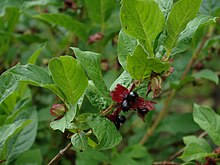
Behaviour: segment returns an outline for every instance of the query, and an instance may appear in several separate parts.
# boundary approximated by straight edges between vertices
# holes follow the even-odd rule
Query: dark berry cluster
[[[110,115],[107,116],[115,125],[118,130],[125,121],[127,119],[123,116],[121,116],[119,115],[121,111],[126,112],[127,112],[130,110],[132,110],[137,111],[137,115],[143,120],[144,120],[145,116],[150,110],[155,110],[154,105],[156,103],[148,100],[145,100],[141,97],[135,92],[130,90],[119,84],[117,84],[116,88],[112,91],[110,95],[111,95],[113,101],[116,102],[116,108],[114,112]]]
[[[131,108],[131,104],[135,103],[138,97],[138,94],[137,93],[132,91],[132,92],[129,93],[124,99],[121,104],[121,109],[124,111],[122,112],[126,112]]]

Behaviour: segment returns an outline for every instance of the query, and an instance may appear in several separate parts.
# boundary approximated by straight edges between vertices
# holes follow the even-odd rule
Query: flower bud
[[[66,111],[66,108],[64,104],[53,104],[52,108],[50,109],[50,113],[51,115],[56,117],[60,117],[64,115]]]
[[[151,82],[151,89],[153,92],[153,96],[154,98],[159,96],[161,92],[162,80],[163,79],[159,76],[155,76],[157,77],[152,77]]]

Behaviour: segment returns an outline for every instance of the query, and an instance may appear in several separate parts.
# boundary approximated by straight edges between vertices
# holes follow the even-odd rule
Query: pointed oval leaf
[[[0,76],[0,104],[11,94],[15,91],[18,85],[18,83],[16,79],[13,74],[9,73],[5,74]]]
[[[156,58],[150,58],[141,45],[138,45],[135,50],[133,55],[131,57],[130,54],[127,58],[127,71],[129,72],[133,79],[138,80],[142,80],[149,77],[152,71],[153,71],[156,73],[161,73],[168,70],[170,65],[166,62],[162,62],[162,61]]]
[[[85,73],[81,65],[80,64],[77,60],[70,56],[62,56],[58,58],[53,58],[49,63],[49,68],[52,74],[52,77],[55,83],[64,94],[66,97],[68,103],[74,104],[81,97],[85,90],[88,84],[88,81]]]
[[[120,63],[124,70],[126,70],[126,63],[127,57],[129,54],[133,54],[134,51],[137,45],[137,40],[134,38],[128,35],[121,29],[120,33],[119,34],[118,44],[117,48],[118,56],[119,63]]]
[[[89,83],[85,93],[91,104],[99,110],[103,110],[110,106],[110,105],[112,101],[107,99],[104,97],[103,96],[97,89],[92,81],[89,81]]]
[[[219,81],[218,74],[214,72],[213,71],[208,69],[203,69],[205,70],[202,70],[199,72],[193,74],[193,77],[196,78],[201,78],[206,79],[212,81],[213,81],[217,86]]]
[[[98,23],[103,23],[110,17],[111,13],[114,8],[115,4],[115,0],[85,0],[85,3],[88,13],[89,16],[92,21]]]
[[[186,50],[190,45],[193,37],[196,32],[200,27],[216,22],[216,17],[209,16],[205,15],[198,15],[197,17],[188,23],[186,27],[180,34],[177,41],[177,45],[172,49],[172,55],[174,55],[178,53],[180,53]]]
[[[217,145],[220,145],[220,135],[219,137],[220,129],[220,116],[215,113],[212,109],[206,106],[202,106],[195,104],[194,103],[193,113],[193,117],[195,122],[204,130],[205,130],[212,139]]]
[[[158,34],[162,31],[165,20],[162,12],[158,6],[158,4],[153,0],[149,0],[145,1],[141,0],[133,0],[135,1],[127,0],[123,0],[122,3],[121,11],[120,16],[123,30],[128,34],[138,39],[147,40],[150,42],[154,40]]]
[[[103,79],[102,76],[100,65],[101,54],[88,51],[81,51],[80,49],[72,47],[77,58],[77,61],[78,59],[85,70],[90,79],[93,81],[96,87],[99,91],[106,99],[111,100],[109,93],[109,92]]]
[[[46,13],[48,14],[39,14],[32,17],[34,18],[50,23],[48,24],[56,25],[60,26],[79,36],[79,37],[85,41],[87,40],[87,27],[82,23],[75,20],[71,17],[67,15],[63,14],[50,14]]]
[[[167,31],[167,36],[165,42],[165,47],[169,50],[171,51],[172,47],[174,47],[177,41],[179,35],[185,28],[189,21],[190,21],[195,18],[199,10],[200,5],[202,1],[203,0],[192,0],[194,1],[188,0],[180,0],[174,4],[172,8],[168,18],[166,27]]]
[[[74,134],[71,138],[71,142],[74,147],[79,150],[86,150],[88,146],[88,142],[87,137],[85,133],[86,132],[81,132]]]
[[[96,149],[101,150],[106,150],[112,148],[117,145],[119,144],[122,139],[122,138],[120,134],[117,130],[113,123],[105,117],[96,115],[91,115],[88,119],[88,125],[92,128],[93,132],[97,138],[99,142],[97,146],[96,145]]]

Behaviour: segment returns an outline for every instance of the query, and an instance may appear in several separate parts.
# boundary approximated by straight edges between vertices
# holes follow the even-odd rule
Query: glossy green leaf
[[[198,15],[197,17],[188,23],[186,27],[180,34],[177,41],[177,45],[173,48],[172,53],[174,55],[178,53],[180,53],[186,50],[190,45],[193,37],[197,30],[201,27],[215,22],[216,21],[216,17],[209,16],[205,15]]]
[[[16,104],[15,106],[14,104],[13,110],[9,116],[8,114],[7,121],[6,119],[5,124],[9,124],[14,122],[19,116],[20,114],[28,109],[29,111],[28,107],[29,109],[31,105],[31,99],[29,98],[24,98],[26,99],[19,100]],[[33,108],[32,106],[31,109]]]
[[[110,105],[112,101],[109,99],[107,99],[104,97],[103,96],[97,89],[93,82],[91,81],[89,81],[89,84],[87,88],[85,93],[91,104],[95,107],[100,110],[104,110],[105,109],[109,106],[110,106]]]
[[[220,138],[219,134],[220,130],[220,116],[217,114],[210,108],[206,106],[202,106],[200,105],[194,104],[193,113],[193,117],[195,122],[204,130],[205,130],[214,142],[215,143],[218,145],[220,145]]]
[[[74,134],[71,138],[71,142],[73,146],[74,147],[79,150],[86,150],[88,146],[87,137],[85,133],[86,132],[81,132]]]
[[[72,57],[70,56],[62,56],[58,58],[53,58],[49,63],[49,68],[52,74],[52,77],[55,83],[64,94],[66,98],[68,103],[74,104],[77,102],[84,92],[88,84],[88,81],[85,73],[82,67],[78,61]]]
[[[92,21],[98,23],[103,23],[110,17],[111,13],[114,8],[115,4],[115,0],[85,0],[85,3],[88,13],[89,16]]]
[[[11,94],[15,91],[18,85],[18,83],[16,79],[13,75],[14,74],[8,73],[4,75],[1,75],[0,78],[0,104]]]
[[[167,37],[165,41],[165,46],[168,50],[172,51],[171,50],[175,45],[177,41],[179,35],[185,28],[189,21],[190,21],[195,18],[199,10],[200,5],[202,1],[203,0],[192,0],[194,1],[188,0],[180,0],[174,4],[172,8],[168,18],[166,27],[167,31]]]
[[[208,69],[203,69],[205,70],[202,70],[199,72],[193,74],[193,77],[196,78],[201,78],[206,79],[212,81],[213,81],[217,86],[219,81],[218,74],[214,72],[213,71]]]
[[[209,144],[204,138],[202,138],[194,136],[185,136],[187,137],[183,137],[183,140],[186,145],[189,145],[191,143],[196,143],[200,145],[204,150],[205,151],[209,153],[210,152],[212,152],[211,146]]]
[[[77,35],[82,39],[85,41],[87,40],[87,27],[82,23],[75,20],[71,17],[67,15],[58,13],[60,14],[39,14],[32,17],[49,23],[53,25],[57,25],[62,27]]]
[[[85,70],[87,74],[94,83],[96,87],[99,91],[106,99],[110,100],[109,92],[102,77],[102,75],[100,65],[101,54],[88,51],[81,51],[80,49],[76,48],[71,48],[73,49],[75,54],[77,58],[77,61],[78,59]]]
[[[152,58],[148,57],[148,55],[144,50],[141,45],[138,45],[135,50],[134,54],[132,56],[128,56],[127,59],[127,71],[129,72],[133,79],[138,80],[142,80],[149,77],[152,71],[156,73],[161,73],[168,70],[170,65],[166,62],[163,62],[156,58]]]
[[[114,90],[117,85],[117,84],[121,84],[123,86],[127,88],[132,84],[132,78],[128,72],[126,71],[122,72],[122,73],[113,83],[110,88],[111,91]]]
[[[127,57],[129,54],[132,55],[137,45],[137,40],[133,38],[128,35],[121,29],[120,33],[119,34],[118,44],[117,48],[118,56],[119,63],[120,63],[124,70],[126,70],[126,65]]]
[[[17,134],[25,127],[32,122],[30,121],[32,120],[20,120],[18,121],[17,121],[11,124],[3,125],[0,129],[0,159],[4,159],[5,157],[4,153],[5,154],[6,154],[4,150],[4,152],[2,152],[6,146],[5,147],[6,141],[7,141]]]
[[[198,160],[196,159],[204,158],[209,156],[213,156],[217,154],[210,153],[203,149],[205,148],[201,147],[198,143],[190,143],[190,144],[186,146],[183,153],[179,158],[185,161]]]
[[[31,123],[28,125],[22,130],[12,138],[6,141],[7,146],[8,145],[7,149],[6,162],[9,163],[13,161],[16,158],[22,153],[30,148],[33,144],[35,140],[37,133],[38,122],[38,118],[36,110],[32,106],[32,109],[27,109],[30,111],[26,112],[28,111],[25,112],[30,120],[31,120]]]
[[[88,118],[88,125],[91,127],[94,134],[97,138],[98,140],[98,144],[96,147],[96,149],[101,150],[106,150],[112,148],[117,145],[119,144],[122,139],[122,138],[120,134],[112,122],[105,117],[102,116],[92,115]]]
[[[173,0],[156,0],[156,1],[159,5],[160,8],[163,13],[165,18],[167,18],[168,15],[171,10],[171,9],[173,5]]]
[[[120,16],[123,30],[128,34],[138,39],[147,40],[150,42],[154,40],[158,34],[162,31],[164,24],[165,20],[162,12],[158,6],[158,4],[153,0],[142,1],[136,0],[133,1],[129,0],[123,0],[122,3],[121,11]]]
[[[69,109],[62,118],[54,121],[50,123],[50,127],[55,130],[59,130],[64,133],[66,128],[68,128],[71,122],[72,122],[76,115],[76,107],[75,107],[71,105],[70,105]]]
[[[35,65],[29,64],[25,65],[17,65],[11,68],[4,73],[6,73],[10,72],[11,73],[15,76],[16,80],[24,82],[26,82],[29,84],[36,86],[43,87],[49,89],[59,96],[62,99],[66,98],[65,97],[61,91],[56,87],[51,77],[47,71]]]

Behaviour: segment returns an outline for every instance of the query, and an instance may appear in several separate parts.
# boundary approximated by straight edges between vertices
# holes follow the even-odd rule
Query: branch
[[[153,165],[181,165],[179,163],[167,161],[162,161],[164,162],[154,162]]]
[[[72,142],[68,143],[68,145],[63,149],[59,151],[59,153],[46,165],[53,165],[58,161],[61,159],[61,158],[65,153],[66,152],[72,147],[72,143],[70,143]]]

